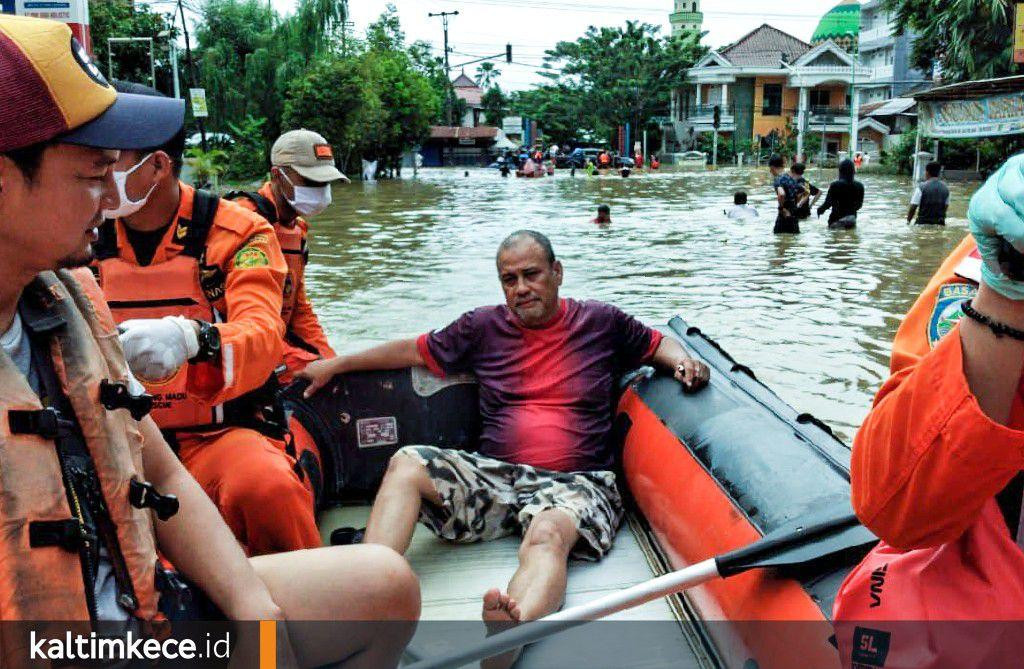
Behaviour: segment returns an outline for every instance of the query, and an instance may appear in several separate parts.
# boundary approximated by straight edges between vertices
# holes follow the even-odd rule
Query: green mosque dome
[[[860,23],[860,3],[856,0],[844,0],[823,16],[811,38],[811,44],[816,46],[830,39],[847,51],[852,51],[856,49]]]

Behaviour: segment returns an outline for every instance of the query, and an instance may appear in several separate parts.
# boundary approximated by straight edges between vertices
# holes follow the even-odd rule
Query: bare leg
[[[395,667],[414,632],[420,611],[420,592],[417,578],[403,557],[383,546],[342,546],[290,552],[252,558],[250,562],[289,621],[303,621],[288,625],[287,633],[301,667],[343,666],[347,669],[371,669]]]
[[[520,566],[509,583],[507,596],[494,588],[484,595],[483,617],[490,633],[497,633],[519,622],[537,619],[557,610],[563,602],[567,583],[567,561],[569,553],[579,537],[572,518],[565,512],[552,509],[540,513],[534,517],[525,535],[519,551]],[[521,648],[481,662],[482,669],[506,669],[515,663]]]
[[[427,472],[426,467],[413,457],[399,453],[391,458],[388,468],[372,508],[366,531],[364,542],[370,544],[383,544],[403,554],[409,547],[418,517],[422,499],[440,505],[442,501]]]

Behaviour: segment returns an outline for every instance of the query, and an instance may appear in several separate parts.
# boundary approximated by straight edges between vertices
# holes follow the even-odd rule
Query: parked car
[[[683,165],[704,165],[707,163],[708,155],[706,152],[696,151],[688,151],[678,156],[676,160],[677,163]]]
[[[596,148],[576,148],[567,156],[566,167],[583,168],[588,160],[592,162],[596,165],[598,156],[602,151],[602,149]]]
[[[614,156],[614,166],[618,168],[626,167],[631,168],[635,168],[635,162],[632,158],[625,156]]]

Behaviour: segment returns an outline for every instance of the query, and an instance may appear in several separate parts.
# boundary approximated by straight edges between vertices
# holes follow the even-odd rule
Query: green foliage
[[[228,146],[226,151],[227,157],[225,172],[225,176],[230,179],[243,180],[266,172],[268,161],[268,148],[265,136],[264,128],[267,122],[265,118],[257,119],[248,114],[245,119],[239,123],[228,122],[228,127],[234,142]]]
[[[305,127],[319,131],[334,148],[343,168],[347,165],[352,154],[361,147],[365,137],[376,128],[382,113],[380,101],[371,88],[358,61],[350,58],[327,58],[317,63],[304,75],[294,81],[288,91],[283,120],[286,127],[293,128]]]
[[[475,79],[478,86],[482,89],[487,90],[497,85],[497,80],[501,73],[494,63],[488,61],[480,64],[477,69]]]
[[[218,149],[212,149],[205,151],[198,147],[194,147],[187,150],[185,156],[185,161],[190,167],[193,173],[195,182],[200,185],[207,184],[224,172],[228,155],[225,151]]]
[[[943,78],[948,81],[961,81],[990,78],[1014,74],[1016,70],[1012,57],[1013,13],[1014,3],[1009,0],[958,0],[954,2],[942,2],[935,0],[885,0],[884,7],[892,14],[895,25],[900,32],[914,32],[917,36],[914,43],[913,58],[917,67],[927,72],[931,72],[933,61],[937,58],[941,66]]]
[[[500,127],[509,103],[509,99],[496,84],[486,89],[482,96],[481,100],[487,124],[493,126]]]
[[[169,51],[170,36],[159,37],[160,33],[171,29],[171,23],[165,15],[155,11],[146,4],[127,0],[89,0],[90,29],[96,62],[104,73],[108,75],[108,37],[153,37],[153,56],[156,72],[156,87],[169,94],[173,89],[172,72]],[[148,43],[112,43],[112,78],[151,85],[150,52]]]
[[[268,119],[264,131],[271,140],[282,131],[283,98],[293,79],[301,75],[317,58],[331,56],[347,11],[347,0],[299,0],[296,12],[288,17],[281,18],[265,0],[208,0],[203,10],[203,20],[196,33],[200,80],[206,89],[210,112],[209,127],[226,132],[230,123],[241,124],[248,115]]]
[[[912,173],[913,163],[913,156],[916,142],[917,130],[914,130],[902,133],[899,142],[891,150],[883,152],[881,156],[882,165],[888,170],[895,173],[908,174]]]
[[[545,57],[545,75],[553,82],[516,97],[515,106],[519,112],[540,122],[546,134],[554,136],[559,143],[575,139],[580,133],[611,140],[614,128],[629,122],[638,130],[646,126],[652,117],[663,115],[669,104],[670,91],[681,84],[685,73],[707,50],[699,44],[700,33],[688,30],[674,37],[660,37],[658,26],[629,20],[624,27],[591,27],[575,42],[559,42]]]

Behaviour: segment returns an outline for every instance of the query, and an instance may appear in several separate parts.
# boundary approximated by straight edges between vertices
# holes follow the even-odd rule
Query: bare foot
[[[488,637],[511,628],[521,622],[521,615],[518,603],[506,593],[495,588],[486,592],[483,599],[482,618],[487,628]],[[520,648],[481,661],[480,665],[481,669],[507,669],[515,663],[522,649]]]

